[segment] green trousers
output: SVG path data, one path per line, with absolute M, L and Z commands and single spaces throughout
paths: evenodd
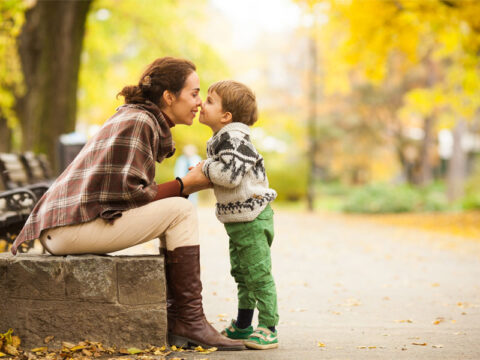
M 230 223 L 224 224 L 229 237 L 229 245 L 231 269 L 231 274 L 234 278 L 238 287 L 238 309 L 258 309 L 258 323 L 268 327 L 277 325 L 279 320 L 276 289 L 271 270 L 271 260 L 270 247 L 274 238 L 273 217 L 273 211 L 269 205 L 251 222 Z

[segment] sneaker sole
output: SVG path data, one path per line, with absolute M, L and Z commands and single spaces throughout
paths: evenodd
M 250 348 L 251 349 L 261 350 L 265 350 L 269 349 L 278 348 L 278 341 L 277 343 L 269 344 L 262 345 L 254 342 L 249 342 L 245 341 L 244 343 L 246 347 Z

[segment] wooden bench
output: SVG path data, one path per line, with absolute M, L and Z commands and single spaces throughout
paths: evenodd
M 52 171 L 50 165 L 47 158 L 45 154 L 35 154 L 32 152 L 25 152 L 20 155 L 20 159 L 23 164 L 28 176 L 28 180 L 29 184 L 44 184 L 50 186 L 55 180 L 52 175 Z
M 0 192 L 0 252 L 8 251 L 10 246 L 24 225 L 37 200 L 37 199 L 33 192 L 25 188 L 19 188 L 17 189 Z M 26 245 L 22 245 L 19 249 L 20 252 L 28 251 L 32 244 Z
M 27 168 L 28 164 L 28 160 L 26 160 L 27 166 L 24 164 L 21 155 L 9 153 L 0 153 L 0 163 L 1 179 L 6 190 L 12 190 L 21 187 L 25 187 L 31 190 L 36 195 L 38 200 L 48 189 L 49 184 L 45 178 L 39 174 L 42 170 L 40 165 L 38 163 L 38 167 L 31 168 Z M 40 176 L 39 180 L 36 179 Z
M 0 252 L 7 251 L 10 245 L 23 227 L 29 215 L 38 199 L 47 191 L 52 182 L 51 175 L 48 162 L 45 157 L 41 157 L 30 152 L 22 154 L 0 153 L 0 218 Z M 33 241 L 28 244 L 21 247 L 19 251 L 26 251 L 33 246 Z

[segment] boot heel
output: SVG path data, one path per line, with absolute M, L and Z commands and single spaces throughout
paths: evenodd
M 168 341 L 170 345 L 171 346 L 175 345 L 178 348 L 188 349 L 189 343 L 188 339 L 184 338 L 185 337 L 175 335 L 173 334 L 169 334 L 168 337 Z

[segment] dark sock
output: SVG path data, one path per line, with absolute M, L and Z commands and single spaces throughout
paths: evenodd
M 273 332 L 275 332 L 275 326 L 271 326 L 273 327 L 268 327 L 269 330 Z
M 240 329 L 244 329 L 250 326 L 252 322 L 254 311 L 254 309 L 238 309 L 238 314 L 236 322 L 236 326 Z

